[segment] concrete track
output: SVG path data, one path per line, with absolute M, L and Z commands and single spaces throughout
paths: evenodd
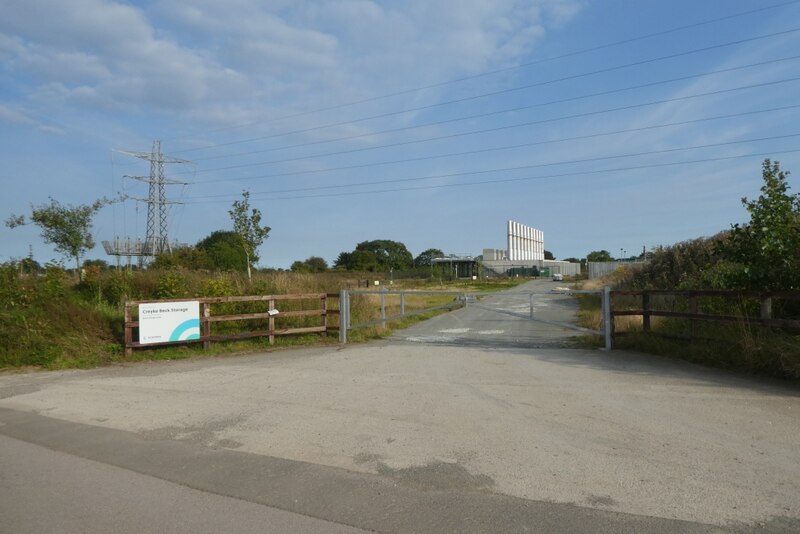
M 111 516 L 127 525 L 146 509 L 151 490 L 176 503 L 175 516 L 191 524 L 199 506 L 221 511 L 233 499 L 229 516 L 220 511 L 231 532 L 248 532 L 254 521 L 295 521 L 309 532 L 330 527 L 390 532 L 800 532 L 800 396 L 795 388 L 641 354 L 555 348 L 516 325 L 524 344 L 492 342 L 475 333 L 476 342 L 421 343 L 407 340 L 421 332 L 399 333 L 400 340 L 336 348 L 315 348 L 238 357 L 144 364 L 87 371 L 7 374 L 0 379 L 0 516 L 16 518 L 14 532 L 47 531 L 30 502 L 38 487 L 49 496 L 43 464 L 62 485 L 71 478 L 87 497 L 68 501 L 78 508 L 69 520 L 100 532 Z M 505 329 L 465 323 L 470 332 Z M 92 509 L 91 489 L 97 492 L 101 510 Z M 112 496 L 131 487 L 128 498 Z M 512 323 L 524 319 L 506 313 Z

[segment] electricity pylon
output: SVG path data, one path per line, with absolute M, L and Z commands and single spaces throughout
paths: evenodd
M 136 200 L 147 202 L 148 206 L 147 226 L 145 241 L 141 251 L 141 256 L 153 256 L 170 251 L 170 246 L 168 234 L 168 220 L 167 213 L 169 205 L 180 203 L 167 200 L 165 188 L 166 185 L 187 185 L 187 182 L 166 179 L 164 175 L 164 165 L 174 163 L 187 164 L 191 161 L 166 156 L 161 153 L 161 140 L 155 140 L 151 152 L 120 151 L 134 157 L 150 162 L 150 176 L 126 176 L 149 184 L 149 194 L 147 199 L 131 197 Z

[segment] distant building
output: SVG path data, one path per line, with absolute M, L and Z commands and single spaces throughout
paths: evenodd
M 483 250 L 483 259 L 484 275 L 511 275 L 530 276 L 537 273 L 543 276 L 550 276 L 557 274 L 572 276 L 580 274 L 580 264 L 562 261 L 544 259 L 544 233 L 538 229 L 510 220 L 507 223 L 506 239 L 508 248 L 505 250 L 488 248 Z
M 454 278 L 472 278 L 478 276 L 479 272 L 478 263 L 478 259 L 472 256 L 460 255 L 450 255 L 445 257 L 433 258 L 431 259 L 432 266 L 445 266 Z

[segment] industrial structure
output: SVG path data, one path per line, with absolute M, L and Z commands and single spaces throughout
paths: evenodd
M 572 276 L 580 274 L 580 264 L 555 260 L 548 260 L 544 258 L 544 233 L 540 230 L 509 219 L 506 232 L 507 249 L 483 249 L 483 270 L 485 275 L 518 275 L 529 276 L 537 274 L 547 276 L 557 274 Z
M 544 260 L 544 235 L 542 231 L 526 225 L 513 221 L 509 220 L 507 224 L 507 243 L 508 259 L 512 261 L 523 260 Z
M 170 251 L 174 247 L 186 245 L 177 243 L 170 244 L 168 233 L 168 206 L 179 202 L 169 201 L 166 196 L 166 185 L 187 185 L 187 182 L 165 179 L 164 165 L 176 163 L 185 164 L 192 162 L 168 156 L 161 154 L 161 144 L 159 140 L 154 140 L 151 152 L 120 151 L 126 154 L 150 162 L 150 176 L 124 176 L 128 178 L 141 181 L 149 184 L 149 193 L 147 198 L 127 197 L 137 201 L 146 202 L 148 206 L 145 240 L 116 237 L 113 241 L 106 240 L 102 241 L 103 247 L 108 255 L 116 256 L 118 266 L 120 257 L 127 257 L 129 266 L 132 258 L 137 256 L 140 266 L 146 257 L 153 257 L 159 254 Z

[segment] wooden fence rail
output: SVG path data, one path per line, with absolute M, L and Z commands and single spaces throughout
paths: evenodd
M 695 337 L 697 321 L 735 322 L 765 327 L 800 329 L 800 320 L 792 319 L 778 319 L 773 317 L 773 303 L 777 300 L 800 300 L 800 292 L 771 292 L 710 290 L 706 291 L 674 290 L 616 290 L 610 292 L 611 304 L 611 343 L 613 347 L 614 338 L 631 332 L 616 332 L 613 318 L 623 316 L 642 316 L 642 332 L 652 332 L 651 317 L 655 316 L 660 317 L 682 318 L 690 321 L 688 339 Z M 710 314 L 699 312 L 700 298 L 716 297 L 736 301 L 752 300 L 760 302 L 760 316 Z M 687 300 L 687 312 L 653 308 L 653 301 L 655 296 L 670 297 L 682 297 Z M 614 310 L 614 299 L 623 296 L 641 297 L 641 309 Z
M 328 299 L 339 299 L 339 294 L 310 293 L 306 294 L 211 297 L 157 300 L 127 301 L 124 306 L 124 335 L 126 356 L 130 356 L 134 348 L 171 345 L 177 342 L 141 343 L 138 338 L 134 342 L 134 332 L 140 325 L 140 321 L 133 319 L 135 309 L 141 304 L 169 303 L 190 301 L 200 303 L 200 338 L 181 341 L 177 343 L 202 342 L 204 349 L 208 349 L 213 341 L 244 339 L 259 337 L 269 337 L 270 344 L 274 344 L 275 336 L 311 333 L 318 333 L 325 335 L 330 331 L 338 331 L 338 326 L 328 325 L 328 316 L 339 315 L 339 309 L 330 309 Z M 216 334 L 212 332 L 212 324 L 240 320 L 263 321 L 264 328 L 233 333 Z M 212 306 L 233 303 L 267 304 L 267 311 L 221 315 L 214 315 Z M 276 325 L 276 321 L 291 317 L 319 317 L 319 325 L 299 327 L 283 327 Z M 311 309 L 281 311 L 276 305 L 279 303 L 293 301 L 318 301 L 318 307 Z

